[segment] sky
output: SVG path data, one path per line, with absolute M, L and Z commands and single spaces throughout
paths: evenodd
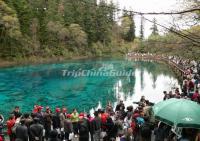
M 180 5 L 177 4 L 177 0 L 113 0 L 113 2 L 119 6 L 119 8 L 123 9 L 126 8 L 126 9 L 141 12 L 167 12 L 180 11 Z M 157 21 L 157 23 L 170 27 L 171 22 L 172 24 L 172 19 L 173 19 L 171 15 L 146 15 L 145 18 L 147 18 L 151 20 L 155 17 Z M 145 20 L 144 25 L 145 25 L 144 30 L 145 37 L 147 37 L 151 34 L 151 30 L 150 29 L 152 25 L 153 24 Z M 138 15 L 139 16 L 135 16 L 136 31 L 136 35 L 139 35 L 140 20 L 140 16 Z M 162 33 L 163 32 L 163 28 L 158 27 L 160 32 Z

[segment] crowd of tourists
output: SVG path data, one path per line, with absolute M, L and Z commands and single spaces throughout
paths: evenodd
M 7 134 L 9 137 L 10 141 L 53 141 L 59 141 L 63 140 L 68 141 L 73 141 L 75 140 L 84 141 L 127 141 L 174 141 L 178 140 L 175 133 L 171 131 L 171 127 L 165 124 L 155 120 L 152 115 L 150 103 L 143 95 L 138 103 L 138 107 L 134 109 L 133 106 L 128 106 L 126 109 L 123 102 L 121 99 L 114 111 L 112 106 L 109 102 L 104 110 L 100 109 L 94 112 L 94 118 L 88 114 L 84 113 L 78 113 L 75 108 L 72 113 L 68 113 L 67 109 L 64 106 L 62 109 L 56 108 L 54 112 L 48 107 L 43 108 L 42 106 L 35 105 L 35 107 L 31 114 L 26 113 L 22 114 L 17 106 L 15 108 L 6 122 L 7 126 Z M 200 137 L 197 129 L 183 129 L 182 136 L 178 141 L 200 141 Z M 176 94 L 172 94 L 165 92 L 164 101 L 168 98 L 176 97 L 180 94 L 178 94 L 178 88 Z
M 153 115 L 151 108 L 153 104 L 147 100 L 143 95 L 139 102 L 137 107 L 130 106 L 126 107 L 125 106 L 122 100 L 120 100 L 116 107 L 112 107 L 112 105 L 109 101 L 105 108 L 98 109 L 94 112 L 94 116 L 83 112 L 79 113 L 75 108 L 72 112 L 67 111 L 67 107 L 59 107 L 52 109 L 49 107 L 43 107 L 40 105 L 35 105 L 31 113 L 20 113 L 20 107 L 16 106 L 10 114 L 9 120 L 5 121 L 2 115 L 0 117 L 0 141 L 5 140 L 6 138 L 3 132 L 4 123 L 6 123 L 7 131 L 8 136 L 10 141 L 59 141 L 63 140 L 68 141 L 72 141 L 76 140 L 83 141 L 149 141 L 200 141 L 200 134 L 199 130 L 195 129 L 191 129 L 187 128 L 182 130 L 181 136 L 177 136 L 177 134 L 173 131 L 171 126 L 168 125 L 156 120 Z M 183 82 L 182 90 L 177 89 L 174 91 L 164 91 L 164 96 L 163 101 L 171 98 L 181 98 L 190 99 L 196 102 L 200 103 L 200 96 L 199 94 L 200 84 L 198 71 L 194 71 L 198 66 L 193 65 L 186 68 L 185 74 Z M 180 62 L 175 57 L 171 57 L 170 60 L 176 63 Z

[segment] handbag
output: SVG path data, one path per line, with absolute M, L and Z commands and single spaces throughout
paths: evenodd
M 72 140 L 74 137 L 74 133 L 73 132 L 69 134 L 69 140 Z
M 100 138 L 103 139 L 106 135 L 107 137 L 107 133 L 104 131 L 103 130 L 100 134 Z

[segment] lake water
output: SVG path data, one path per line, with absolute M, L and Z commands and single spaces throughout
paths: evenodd
M 57 106 L 66 106 L 70 112 L 73 108 L 77 108 L 79 112 L 82 111 L 92 112 L 95 108 L 103 106 L 104 107 L 109 100 L 115 105 L 118 100 L 121 99 L 125 101 L 126 106 L 131 105 L 134 101 L 138 101 L 143 94 L 149 101 L 157 103 L 163 99 L 162 91 L 166 90 L 169 91 L 175 86 L 179 87 L 178 81 L 174 74 L 166 64 L 149 61 L 134 61 L 119 59 L 93 59 L 91 60 L 82 60 L 68 61 L 63 63 L 36 65 L 6 68 L 0 69 L 0 113 L 6 115 L 12 110 L 15 105 L 20 106 L 22 112 L 31 111 L 33 108 L 34 104 L 39 104 L 45 106 L 49 106 L 54 109 Z

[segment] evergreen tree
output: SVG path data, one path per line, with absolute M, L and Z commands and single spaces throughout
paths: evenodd
M 135 27 L 134 18 L 132 13 L 130 13 L 129 17 L 131 21 L 130 27 L 128 32 L 127 35 L 127 41 L 133 41 L 135 38 Z
M 156 19 L 154 17 L 153 21 L 153 25 L 150 29 L 152 30 L 152 35 L 155 35 L 153 36 L 158 35 L 159 35 L 158 30 L 156 23 Z
M 132 13 L 127 13 L 126 10 L 123 14 L 122 23 L 121 25 L 122 33 L 121 33 L 124 40 L 129 41 L 129 42 L 134 40 L 135 36 L 135 25 L 133 15 Z
M 140 27 L 140 40 L 143 40 L 144 38 L 144 18 L 142 14 L 141 18 Z

